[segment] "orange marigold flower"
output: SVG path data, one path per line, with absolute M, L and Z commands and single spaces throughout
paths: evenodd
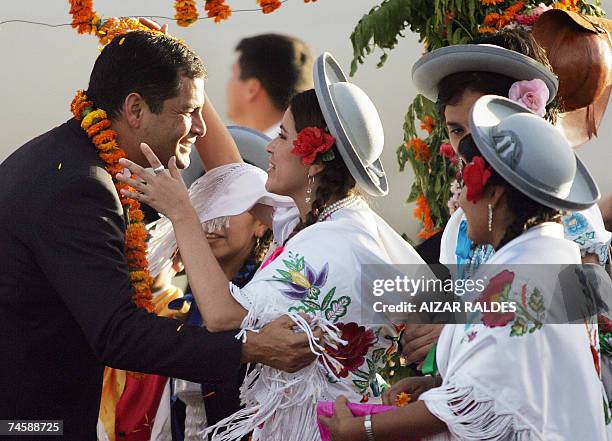
M 98 149 L 102 152 L 107 152 L 116 149 L 118 149 L 118 144 L 115 140 L 111 140 L 111 141 L 103 143 L 101 143 L 97 145 Z
M 400 392 L 397 396 L 395 400 L 395 405 L 398 407 L 403 407 L 405 406 L 412 401 L 412 399 L 411 395 L 405 392 Z
M 268 14 L 273 12 L 281 6 L 281 1 L 279 0 L 257 0 L 257 2 L 260 6 L 262 11 L 264 14 Z
M 85 101 L 87 101 L 87 98 L 83 90 L 78 90 L 70 105 L 71 112 L 74 114 L 75 112 L 74 110 L 77 105 Z
M 231 16 L 232 12 L 231 8 L 226 4 L 224 0 L 206 0 L 205 7 L 209 18 L 213 18 L 216 24 L 229 18 Z
M 95 30 L 96 26 L 100 21 L 100 19 L 97 14 L 93 11 L 93 0 L 69 0 L 70 8 L 69 12 L 72 16 L 71 26 L 76 29 L 79 34 L 91 33 Z
M 430 134 L 433 132 L 434 126 L 434 119 L 430 115 L 426 115 L 421 121 L 420 128 Z
M 91 141 L 97 146 L 100 144 L 104 143 L 109 142 L 116 139 L 118 133 L 113 130 L 109 129 L 107 129 L 94 136 Z
M 124 150 L 118 149 L 117 149 L 109 153 L 99 153 L 99 157 L 106 163 L 110 164 L 117 163 L 119 159 L 128 157 Z
M 93 125 L 87 129 L 87 133 L 89 137 L 91 137 L 104 130 L 110 127 L 111 123 L 109 119 L 105 119 Z
M 414 138 L 409 141 L 408 146 L 409 150 L 413 151 L 415 159 L 418 161 L 425 162 L 429 161 L 430 157 L 430 151 L 428 146 L 422 139 L 418 138 Z
M 482 25 L 480 27 L 479 25 L 478 32 L 480 34 L 492 34 L 497 32 L 496 28 L 490 26 Z
M 198 13 L 196 5 L 195 0 L 175 0 L 175 7 L 176 13 L 174 18 L 176 19 L 178 25 L 185 27 L 192 25 L 198 18 Z
M 496 25 L 498 21 L 501 17 L 501 15 L 497 13 L 491 13 L 487 15 L 486 15 L 483 22 L 484 22 L 485 25 Z
M 144 220 L 144 213 L 140 210 L 130 210 L 129 215 L 131 221 L 136 222 L 143 222 Z
M 505 12 L 513 14 L 515 14 L 521 11 L 525 6 L 525 2 L 523 1 L 519 1 L 507 8 Z
M 500 3 L 502 3 L 506 0 L 481 0 L 481 4 L 485 6 L 494 6 Z
M 421 231 L 417 235 L 419 238 L 426 239 L 432 236 L 437 233 L 439 229 L 435 229 L 433 222 L 429 205 L 426 198 L 423 194 L 419 194 L 416 201 L 416 205 L 413 212 L 415 218 L 417 218 L 422 223 L 423 227 Z

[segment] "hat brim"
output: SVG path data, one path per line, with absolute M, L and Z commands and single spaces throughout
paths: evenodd
M 414 65 L 412 71 L 412 80 L 420 94 L 434 102 L 438 101 L 438 85 L 447 76 L 455 73 L 472 71 L 496 73 L 510 77 L 519 81 L 524 80 L 541 79 L 546 85 L 549 91 L 549 103 L 556 97 L 559 85 L 557 77 L 546 67 L 532 58 L 514 51 L 496 45 L 474 44 L 465 44 L 461 45 L 453 45 L 435 50 L 421 57 Z
M 600 192 L 593 178 L 583 163 L 574 153 L 576 160 L 576 173 L 567 197 L 560 198 L 551 192 L 546 191 L 521 177 L 499 158 L 489 141 L 490 137 L 488 131 L 500 121 L 515 113 L 533 113 L 517 103 L 505 98 L 490 95 L 481 98 L 476 102 L 470 114 L 470 132 L 480 152 L 488 164 L 512 186 L 530 198 L 546 206 L 562 210 L 576 211 L 586 209 L 595 204 L 600 197 Z
M 349 137 L 345 128 L 339 118 L 333 96 L 330 91 L 330 84 L 349 81 L 337 62 L 330 53 L 325 52 L 317 58 L 314 68 L 314 82 L 316 95 L 329 131 L 335 138 L 337 148 L 351 174 L 359 185 L 369 194 L 375 196 L 383 196 L 388 194 L 388 182 L 380 157 L 368 165 L 362 161 Z

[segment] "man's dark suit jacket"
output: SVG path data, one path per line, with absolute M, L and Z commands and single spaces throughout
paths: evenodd
M 124 221 L 122 208 L 111 179 L 91 142 L 75 120 L 70 121 L 25 144 L 0 165 L 0 340 L 0 419 L 62 419 L 64 423 L 64 441 L 94 441 L 104 366 L 182 378 L 196 382 L 222 382 L 223 378 L 235 379 L 239 369 L 241 348 L 233 332 L 210 334 L 198 327 L 182 326 L 175 320 L 157 317 L 135 307 L 131 301 L 132 292 L 124 249 Z M 19 440 L 36 438 L 21 436 Z M 40 437 L 47 441 L 55 437 Z

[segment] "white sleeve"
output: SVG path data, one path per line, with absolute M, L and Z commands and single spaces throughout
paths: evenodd
M 464 213 L 462 209 L 458 208 L 452 215 L 444 229 L 441 241 L 439 262 L 444 265 L 453 265 L 457 264 L 456 253 L 455 255 L 460 224 L 463 219 L 465 219 Z

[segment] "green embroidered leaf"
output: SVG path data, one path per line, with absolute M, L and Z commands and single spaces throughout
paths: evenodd
M 538 288 L 535 288 L 529 298 L 528 305 L 532 310 L 538 313 L 543 313 L 545 309 L 543 296 Z
M 368 381 L 360 380 L 353 380 L 353 382 L 357 387 L 361 393 L 362 393 L 369 388 L 369 383 Z
M 332 301 L 329 307 L 325 312 L 326 319 L 335 322 L 341 318 L 346 315 L 348 306 L 350 305 L 351 301 L 350 297 L 346 296 L 342 296 L 336 300 Z
M 296 266 L 295 263 L 289 260 L 283 260 L 283 262 L 287 268 L 294 271 L 298 271 Z M 282 270 L 276 270 L 280 272 Z
M 354 372 L 353 373 L 354 375 L 361 378 L 365 380 L 369 380 L 369 377 L 370 379 L 369 373 L 363 371 L 359 369 L 358 369 Z
M 528 324 L 520 317 L 519 316 L 514 322 L 511 328 L 511 331 L 510 336 L 521 336 L 525 335 L 528 331 Z
M 327 294 L 324 299 L 322 304 L 321 305 L 321 310 L 326 310 L 332 300 L 335 293 L 336 287 L 333 287 Z
M 296 271 L 302 271 L 305 267 L 305 263 L 303 255 L 302 257 L 297 258 L 295 262 L 296 267 Z
M 316 312 L 304 306 L 293 306 L 289 308 L 288 307 L 288 312 L 303 313 L 312 313 Z
M 377 371 L 377 369 L 374 363 L 371 359 L 366 359 L 368 367 L 369 372 L 371 377 L 374 377 Z
M 315 301 L 318 301 L 320 290 L 319 288 L 310 288 L 308 291 L 307 299 Z
M 380 348 L 372 352 L 372 359 L 374 363 L 378 363 L 382 358 L 385 353 L 385 348 Z
M 304 298 L 301 302 L 309 308 L 310 308 L 316 311 L 320 309 L 319 304 L 315 302 L 305 299 Z
M 279 269 L 277 269 L 277 271 L 283 278 L 283 280 L 291 281 L 292 279 L 292 275 L 287 271 Z

